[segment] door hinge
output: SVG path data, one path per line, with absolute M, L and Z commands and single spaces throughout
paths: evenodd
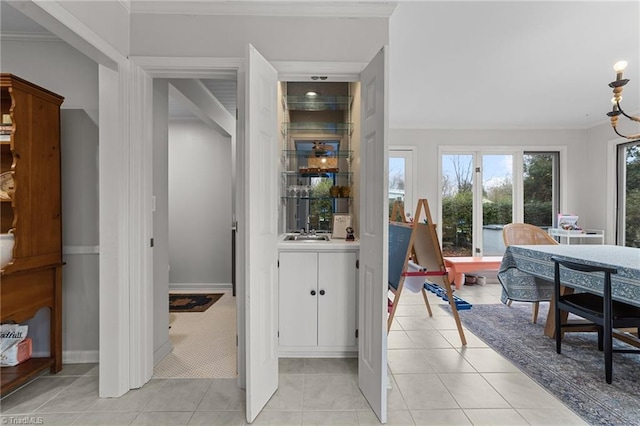
M 279 338 L 279 330 L 277 333 L 277 337 Z
M 279 259 L 277 262 L 277 266 L 279 269 Z
M 356 262 L 356 269 L 359 269 L 359 259 L 357 259 Z
M 355 337 L 358 338 L 359 332 L 358 334 L 358 329 L 356 329 L 355 332 Z
M 236 346 L 238 346 L 238 341 L 239 343 L 238 336 L 238 335 L 236 335 Z
M 154 238 L 151 238 L 150 241 L 150 247 L 154 247 Z

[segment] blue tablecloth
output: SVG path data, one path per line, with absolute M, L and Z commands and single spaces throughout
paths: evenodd
M 612 294 L 614 299 L 640 307 L 640 249 L 635 248 L 607 245 L 514 245 L 507 247 L 498 274 L 498 278 L 503 288 L 502 301 L 505 302 L 510 299 L 516 301 L 535 301 L 550 300 L 553 292 L 554 266 L 551 256 L 556 255 L 576 262 L 617 268 L 618 273 L 612 276 Z M 598 275 L 562 269 L 561 274 L 561 281 L 580 291 L 586 291 L 602 295 L 603 280 L 602 274 Z

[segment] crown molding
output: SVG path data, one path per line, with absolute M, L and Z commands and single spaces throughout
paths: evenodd
M 246 15 L 251 16 L 314 17 L 372 18 L 389 18 L 396 7 L 397 2 L 377 1 L 360 2 L 348 1 L 244 1 L 150 1 L 129 0 L 127 6 L 131 13 L 152 14 L 185 14 L 208 15 Z
M 2 31 L 0 34 L 0 38 L 4 41 L 30 41 L 35 42 L 56 41 L 62 41 L 59 37 L 53 34 L 49 33 L 37 33 L 33 32 L 29 33 L 25 32 L 18 32 Z

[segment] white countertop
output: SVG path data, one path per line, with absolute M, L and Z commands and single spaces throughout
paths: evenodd
M 359 250 L 359 241 L 346 241 L 343 239 L 330 239 L 330 241 L 284 241 L 286 236 L 294 234 L 283 234 L 278 237 L 278 249 L 281 250 L 310 251 L 334 251 L 338 250 L 343 251 Z

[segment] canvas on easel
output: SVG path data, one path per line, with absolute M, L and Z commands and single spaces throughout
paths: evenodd
M 466 340 L 459 317 L 458 308 L 448 276 L 436 231 L 436 226 L 432 220 L 428 204 L 426 199 L 419 199 L 413 222 L 409 223 L 389 222 L 389 288 L 394 294 L 394 299 L 391 303 L 388 321 L 388 330 L 389 332 L 404 286 L 406 278 L 422 274 L 423 278 L 440 285 L 450 305 L 462 344 L 466 346 Z M 425 289 L 423 285 L 421 290 L 429 316 L 432 314 Z M 410 272 L 409 269 L 410 261 L 427 271 Z

